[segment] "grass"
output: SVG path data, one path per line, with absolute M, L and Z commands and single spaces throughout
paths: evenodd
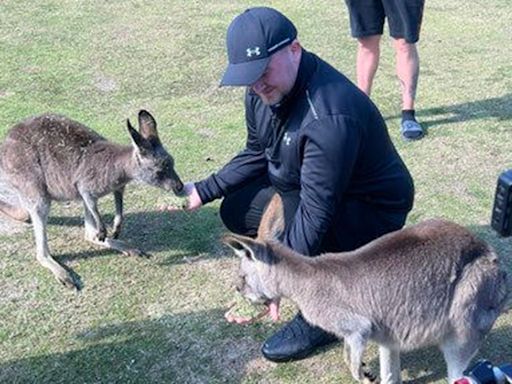
M 95 248 L 83 240 L 80 204 L 54 204 L 49 227 L 50 248 L 57 259 L 73 268 L 81 277 L 85 288 L 79 293 L 65 290 L 36 262 L 31 228 L 5 221 L 0 241 L 0 382 L 26 383 L 349 383 L 351 375 L 341 361 L 341 346 L 336 346 L 303 361 L 278 365 L 264 360 L 259 354 L 260 343 L 281 325 L 264 322 L 243 328 L 227 324 L 221 316 L 235 295 L 231 287 L 238 262 L 217 240 L 224 231 L 218 216 L 218 201 L 195 213 L 160 213 L 156 205 L 178 201 L 158 190 L 135 184 L 128 187 L 126 199 L 127 218 L 123 236 L 154 255 L 150 260 L 130 258 Z M 64 114 L 83 122 L 116 142 L 129 143 L 124 119 L 135 119 L 139 108 L 146 108 L 158 119 L 161 137 L 176 159 L 178 171 L 185 180 L 199 180 L 219 168 L 241 148 L 244 142 L 242 89 L 221 89 L 217 85 L 225 65 L 224 39 L 226 26 L 236 14 L 253 3 L 245 1 L 110 1 L 42 0 L 37 2 L 4 0 L 0 2 L 0 137 L 21 118 L 49 111 Z M 381 63 L 372 96 L 385 116 L 392 138 L 414 177 L 417 192 L 415 206 L 408 219 L 409 225 L 430 217 L 445 217 L 468 227 L 493 244 L 512 269 L 511 240 L 500 238 L 488 227 L 496 179 L 503 170 L 511 167 L 512 111 L 512 59 L 510 49 L 512 7 L 507 0 L 493 0 L 470 7 L 463 1 L 428 1 L 420 43 L 421 69 L 417 116 L 430 132 L 423 141 L 406 144 L 399 139 L 399 94 L 391 43 L 383 36 Z M 343 2 L 322 0 L 314 2 L 292 0 L 262 2 L 282 10 L 296 23 L 302 43 L 354 79 L 355 42 L 349 35 L 348 16 Z M 403 377 L 414 383 L 444 383 L 444 364 L 437 350 L 429 349 L 403 354 Z M 512 361 L 511 313 L 500 318 L 478 355 L 497 363 Z M 110 221 L 113 213 L 112 198 L 105 198 L 100 207 Z M 369 365 L 377 368 L 376 348 L 372 345 L 367 354 Z M 286 302 L 284 320 L 293 317 L 294 307 Z

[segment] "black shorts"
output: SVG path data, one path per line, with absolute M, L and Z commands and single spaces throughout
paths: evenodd
M 384 19 L 387 18 L 391 37 L 396 38 L 403 38 L 409 43 L 415 43 L 419 40 L 419 36 L 423 14 L 425 0 L 345 0 L 349 10 L 351 30 L 352 36 L 357 38 L 383 34 Z

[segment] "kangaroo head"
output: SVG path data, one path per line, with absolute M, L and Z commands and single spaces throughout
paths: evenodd
M 155 120 L 151 114 L 145 110 L 141 110 L 138 115 L 139 129 L 138 133 L 127 119 L 127 125 L 135 150 L 135 154 L 138 167 L 136 173 L 136 178 L 150 185 L 162 188 L 168 191 L 172 190 L 175 194 L 180 195 L 183 191 L 183 184 L 180 178 L 174 169 L 174 160 L 161 143 L 158 136 Z
M 278 299 L 274 288 L 276 283 L 271 272 L 272 268 L 279 262 L 279 259 L 266 244 L 247 237 L 235 235 L 228 235 L 223 238 L 223 242 L 231 248 L 236 255 L 240 257 L 239 279 L 236 287 L 239 292 L 250 301 L 255 304 L 265 304 L 273 300 Z

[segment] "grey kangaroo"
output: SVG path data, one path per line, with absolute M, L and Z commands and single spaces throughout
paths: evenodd
M 325 254 L 313 258 L 300 255 L 273 239 L 283 226 L 279 202 L 274 199 L 265 214 L 256 240 L 236 235 L 227 235 L 223 240 L 241 258 L 239 291 L 251 301 L 271 305 L 284 296 L 294 301 L 308 321 L 344 339 L 344 357 L 354 379 L 360 382 L 372 381 L 372 375 L 363 368 L 362 357 L 367 342 L 371 340 L 379 344 L 380 376 L 383 383 L 401 383 L 399 351 L 434 345 L 438 346 L 444 355 L 450 382 L 461 376 L 496 319 L 510 304 L 510 283 L 506 273 L 500 268 L 497 256 L 489 245 L 478 239 L 462 226 L 443 220 L 429 220 L 408 228 L 388 234 L 352 252 Z
M 85 238 L 93 243 L 128 254 L 143 255 L 144 253 L 117 239 L 120 233 L 123 219 L 123 194 L 125 185 L 134 179 L 180 194 L 183 184 L 174 169 L 174 160 L 159 140 L 155 119 L 145 109 L 138 113 L 139 133 L 134 129 L 127 119 L 127 125 L 133 145 L 127 146 L 112 143 L 84 125 L 66 117 L 50 114 L 33 117 L 23 121 L 11 128 L 0 148 L 0 176 L 18 195 L 18 205 L 0 201 L 0 211 L 17 220 L 31 221 L 34 229 L 38 261 L 52 272 L 58 281 L 71 288 L 80 289 L 79 283 L 70 271 L 52 258 L 48 248 L 46 227 L 51 201 L 82 200 L 84 208 Z M 111 237 L 107 237 L 107 232 L 97 207 L 97 200 L 112 191 L 114 195 L 116 212 Z

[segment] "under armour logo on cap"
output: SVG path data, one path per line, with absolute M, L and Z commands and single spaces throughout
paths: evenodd
M 233 19 L 227 31 L 227 50 L 229 63 L 221 81 L 221 86 L 227 85 L 236 86 L 248 86 L 254 84 L 264 73 L 272 54 L 292 43 L 297 36 L 297 30 L 291 21 L 277 10 L 267 7 L 256 7 L 248 9 Z
M 257 56 L 259 56 L 261 54 L 260 49 L 260 47 L 256 47 L 252 49 L 251 48 L 247 48 L 246 50 L 247 54 L 247 57 L 252 57 L 253 54 Z

